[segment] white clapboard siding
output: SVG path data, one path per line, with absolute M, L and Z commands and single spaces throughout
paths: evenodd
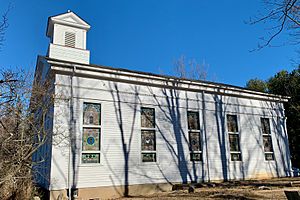
M 262 174 L 271 174 L 275 176 L 285 176 L 288 170 L 287 141 L 282 125 L 277 124 L 282 115 L 281 111 L 282 107 L 281 103 L 219 95 L 138 85 L 113 81 L 97 79 L 77 77 L 73 79 L 74 113 L 76 122 L 75 129 L 77 153 L 75 157 L 74 182 L 77 188 L 104 186 L 114 186 L 128 184 L 138 184 L 193 181 L 254 178 Z M 83 102 L 93 102 L 101 104 L 101 164 L 80 164 L 82 123 L 82 110 Z M 156 125 L 156 143 L 157 163 L 142 163 L 140 145 L 141 130 L 140 123 L 140 107 L 150 107 L 155 109 Z M 202 142 L 203 162 L 191 162 L 188 147 L 187 110 L 198 111 L 200 115 L 200 123 Z M 61 152 L 67 152 L 67 148 L 57 148 L 52 146 L 52 161 L 51 180 L 58 180 L 58 184 L 52 184 L 52 189 L 61 189 L 67 187 L 68 161 L 68 155 Z M 240 133 L 240 144 L 243 160 L 239 162 L 230 161 L 229 142 L 224 116 L 228 114 L 237 114 Z M 262 137 L 260 127 L 260 117 L 267 117 L 271 119 L 272 137 L 275 159 L 274 161 L 265 161 Z M 57 74 L 55 82 L 57 94 L 63 94 L 66 99 L 70 98 L 70 76 Z M 63 123 L 68 123 L 68 114 L 56 116 Z M 55 107 L 56 110 L 69 109 L 69 104 L 65 103 Z M 122 136 L 124 137 L 126 148 L 126 154 L 123 149 Z M 125 160 L 125 155 L 128 154 L 128 161 Z

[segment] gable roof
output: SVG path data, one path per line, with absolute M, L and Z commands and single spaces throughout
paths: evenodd
M 48 24 L 46 32 L 46 34 L 49 38 L 50 37 L 53 31 L 53 28 L 54 24 L 62 24 L 68 26 L 85 29 L 85 30 L 89 30 L 91 26 L 85 21 L 73 12 L 72 11 L 68 11 L 68 12 L 61 14 L 49 17 L 48 20 Z

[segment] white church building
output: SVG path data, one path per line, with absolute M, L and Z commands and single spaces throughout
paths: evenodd
M 50 134 L 47 142 L 32 159 L 46 159 L 38 169 L 35 180 L 38 185 L 50 192 L 50 199 L 57 199 L 68 195 L 68 191 L 72 189 L 72 196 L 78 199 L 94 199 L 113 198 L 121 196 L 144 194 L 157 191 L 171 190 L 173 184 L 248 179 L 260 179 L 290 176 L 291 166 L 283 102 L 289 101 L 287 97 L 258 92 L 235 86 L 211 82 L 185 79 L 130 70 L 90 64 L 90 52 L 87 48 L 87 33 L 90 28 L 89 24 L 72 12 L 69 12 L 48 18 L 47 36 L 50 40 L 49 48 L 46 56 L 38 56 L 35 75 L 35 84 L 42 84 L 46 81 L 50 82 L 57 98 L 51 109 Z

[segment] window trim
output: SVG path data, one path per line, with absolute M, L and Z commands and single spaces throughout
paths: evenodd
M 79 166 L 97 166 L 102 165 L 103 161 L 102 162 L 103 154 L 102 150 L 103 138 L 102 130 L 103 126 L 103 121 L 102 112 L 103 114 L 102 102 L 96 101 L 95 101 L 84 100 L 80 102 L 81 107 L 80 111 L 81 110 L 79 119 L 80 121 L 80 156 L 78 156 L 80 160 L 79 164 L 81 165 Z M 83 148 L 83 137 L 84 131 L 83 133 L 84 128 L 90 128 L 99 129 L 99 146 L 100 144 L 99 150 L 95 151 L 84 151 Z M 84 124 L 84 106 L 85 102 L 87 104 L 96 104 L 100 105 L 100 125 L 92 125 Z M 86 154 L 84 153 L 92 153 L 99 154 L 99 162 L 97 163 L 83 163 L 82 160 L 82 154 Z
M 198 163 L 203 162 L 203 140 L 200 125 L 200 112 L 197 110 L 187 110 L 186 113 L 187 118 L 186 119 L 187 124 L 188 142 L 189 158 L 189 162 Z M 190 148 L 190 134 L 191 132 L 195 132 L 199 134 L 200 142 L 200 150 L 196 151 L 192 151 Z M 199 129 L 189 129 L 188 115 L 189 111 L 191 113 L 197 113 L 198 117 L 198 125 Z M 192 154 L 198 154 L 200 153 L 201 155 L 201 160 L 192 160 Z
M 238 116 L 237 114 L 231 114 L 227 113 L 226 115 L 226 119 L 224 121 L 225 123 L 228 141 L 229 157 L 230 158 L 229 161 L 232 162 L 243 162 L 243 158 L 242 154 L 241 143 L 240 129 L 241 129 Z M 235 116 L 236 116 L 237 132 L 232 132 L 228 130 L 228 115 Z M 239 151 L 231 151 L 230 146 L 230 138 L 229 136 L 231 135 L 238 135 L 238 139 Z M 239 160 L 232 160 L 232 154 L 240 154 L 240 158 L 242 158 Z
M 144 106 L 140 106 L 140 118 L 139 116 L 140 130 L 139 138 L 140 144 L 139 143 L 140 150 L 139 154 L 140 160 L 140 164 L 146 165 L 159 163 L 158 162 L 157 145 L 157 138 L 156 121 L 156 112 L 154 107 Z M 155 141 L 155 151 L 147 150 L 142 150 L 142 131 L 154 131 Z M 143 127 L 142 124 L 142 110 L 143 108 L 148 109 L 153 109 L 154 113 L 154 127 Z M 154 153 L 156 158 L 155 161 L 151 162 L 144 162 L 142 156 L 143 153 Z

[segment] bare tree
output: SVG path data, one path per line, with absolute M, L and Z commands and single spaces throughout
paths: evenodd
M 45 158 L 41 156 L 36 157 L 33 162 L 32 157 L 48 140 L 49 136 L 49 126 L 46 125 L 51 119 L 51 109 L 53 102 L 53 97 L 51 88 L 46 83 L 34 85 L 33 90 L 30 84 L 32 79 L 24 71 L 14 72 L 10 70 L 6 70 L 1 73 L 0 78 L 0 157 L 0 195 L 2 199 L 28 199 L 32 193 L 33 186 L 32 183 L 32 178 L 34 167 L 45 161 Z
M 2 18 L 0 22 L 0 50 L 2 45 L 3 47 L 4 37 L 5 33 L 8 27 L 8 13 L 10 9 L 10 7 L 2 16 Z
M 181 78 L 184 78 L 196 80 L 205 80 L 207 79 L 207 75 L 208 65 L 204 62 L 201 64 L 197 63 L 195 59 L 193 59 L 186 61 L 186 58 L 183 56 L 181 56 L 175 63 L 174 67 L 175 75 Z
M 54 93 L 52 79 L 50 74 L 46 82 L 41 80 L 41 74 L 37 73 L 33 84 L 33 77 L 28 73 L 23 70 L 4 69 L 0 71 L 0 162 L 0 195 L 1 199 L 30 199 L 34 193 L 34 187 L 32 179 L 35 173 L 40 173 L 39 167 L 47 159 L 45 154 L 39 154 L 40 150 L 50 141 L 50 137 L 54 135 L 51 125 L 54 101 Z M 0 20 L 0 50 L 3 45 L 5 40 L 4 36 L 8 26 L 8 14 L 11 9 L 10 5 Z
M 262 13 L 250 20 L 250 24 L 263 23 L 267 25 L 267 36 L 261 38 L 262 42 L 258 44 L 258 47 L 254 50 L 258 50 L 271 45 L 272 41 L 280 34 L 283 32 L 287 32 L 293 39 L 289 42 L 292 44 L 299 44 L 300 34 L 299 30 L 300 26 L 300 4 L 299 0 L 263 0 L 265 7 Z

